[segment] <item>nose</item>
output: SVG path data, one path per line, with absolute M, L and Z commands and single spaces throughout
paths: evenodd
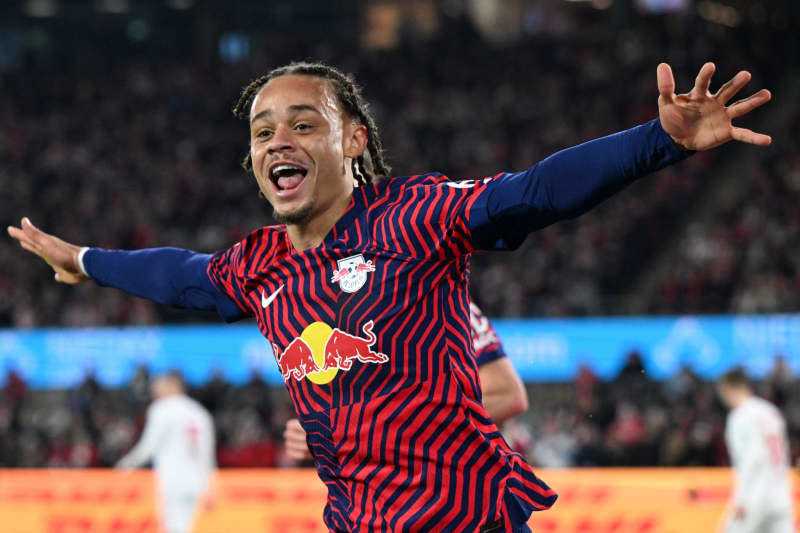
M 288 152 L 293 151 L 295 147 L 290 136 L 289 129 L 283 126 L 278 126 L 275 131 L 270 141 L 267 146 L 268 153 L 272 154 L 280 152 Z

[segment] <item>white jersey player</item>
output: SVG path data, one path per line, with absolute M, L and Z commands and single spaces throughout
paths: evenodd
M 724 530 L 725 533 L 793 533 L 792 492 L 789 476 L 790 464 L 786 423 L 780 412 L 774 405 L 754 395 L 743 370 L 736 369 L 725 374 L 718 384 L 718 392 L 723 402 L 731 409 L 727 419 L 725 434 L 726 443 L 736 478 L 736 482 Z
M 152 460 L 156 477 L 161 519 L 166 533 L 186 533 L 190 531 L 198 503 L 207 491 L 216 465 L 214 428 L 211 416 L 199 403 L 185 395 L 182 379 L 177 374 L 169 373 L 156 379 L 152 386 L 154 401 L 148 409 L 146 422 L 141 438 L 134 448 L 117 463 L 116 467 L 126 469 L 140 467 Z

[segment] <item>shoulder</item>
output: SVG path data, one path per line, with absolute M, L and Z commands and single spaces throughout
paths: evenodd
M 733 425 L 742 426 L 749 426 L 759 417 L 759 413 L 763 412 L 761 401 L 757 398 L 751 398 L 746 400 L 740 405 L 730 411 L 728 419 Z
M 286 225 L 274 225 L 272 226 L 265 226 L 254 230 L 241 240 L 233 245 L 233 247 L 241 247 L 241 252 L 247 254 L 264 247 L 275 248 L 276 244 L 286 237 Z
M 168 412 L 170 408 L 169 403 L 169 398 L 161 398 L 156 400 L 151 403 L 147 410 L 147 419 L 150 421 L 154 421 L 155 419 L 163 417 L 165 412 Z
M 286 225 L 275 225 L 262 227 L 252 231 L 242 239 L 226 249 L 216 252 L 213 256 L 212 262 L 248 262 L 254 257 L 262 257 L 273 254 L 276 250 L 280 248 L 279 244 L 285 242 L 286 229 Z
M 766 416 L 774 420 L 781 420 L 783 416 L 780 410 L 777 406 L 765 399 L 761 398 L 755 398 L 758 404 L 759 410 L 762 413 Z
M 448 182 L 453 183 L 448 177 L 440 173 L 432 172 L 415 175 L 385 178 L 373 185 L 367 187 L 366 194 L 370 197 L 377 199 L 382 197 L 398 195 L 402 195 L 406 191 L 414 188 L 429 187 L 433 187 Z

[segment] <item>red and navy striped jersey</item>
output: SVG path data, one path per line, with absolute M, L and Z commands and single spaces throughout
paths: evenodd
M 477 366 L 480 367 L 492 361 L 506 357 L 502 344 L 492 324 L 482 311 L 474 302 L 470 302 L 470 314 L 471 330 L 473 345 L 476 357 Z
M 476 250 L 468 221 L 492 180 L 453 183 L 437 173 L 406 178 L 395 178 L 355 190 L 349 208 L 318 247 L 303 251 L 294 250 L 284 225 L 260 228 L 229 249 L 213 255 L 207 273 L 215 287 L 235 301 L 242 311 L 255 317 L 262 333 L 270 343 L 312 451 L 317 469 L 329 492 L 323 519 L 331 531 L 477 531 L 482 525 L 500 520 L 508 532 L 524 523 L 532 511 L 548 509 L 557 495 L 535 475 L 531 467 L 507 445 L 482 405 L 472 333 L 468 286 L 470 253 Z

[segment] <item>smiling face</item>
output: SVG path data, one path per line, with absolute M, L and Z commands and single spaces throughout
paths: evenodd
M 366 142 L 366 129 L 344 115 L 340 109 L 331 83 L 321 78 L 303 75 L 284 75 L 269 81 L 259 92 L 253 101 L 250 112 L 251 154 L 253 171 L 260 189 L 273 207 L 276 220 L 288 224 L 305 224 L 348 199 L 352 193 L 353 181 L 349 171 L 351 159 L 363 153 Z

